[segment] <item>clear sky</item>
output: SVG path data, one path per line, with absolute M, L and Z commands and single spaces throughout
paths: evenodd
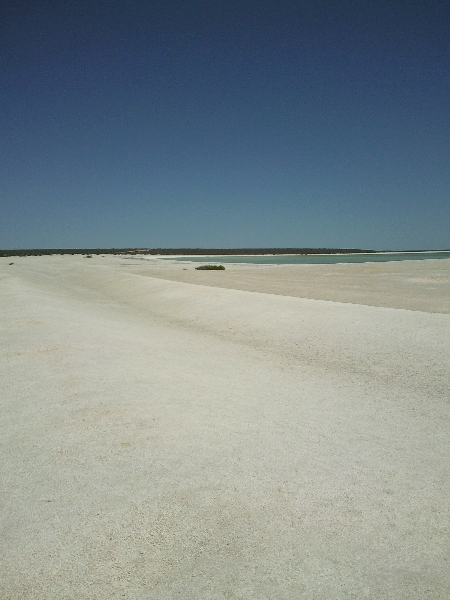
M 3 0 L 0 17 L 0 248 L 107 247 L 355 247 L 373 249 L 399 249 L 450 248 L 450 5 L 448 1 L 361 1 L 167 0 L 29 1 Z

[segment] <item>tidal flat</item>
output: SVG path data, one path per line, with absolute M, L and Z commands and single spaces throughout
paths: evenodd
M 446 598 L 450 595 L 449 558 L 449 506 L 450 259 L 337 265 L 226 265 L 226 271 L 195 271 L 196 265 L 147 257 L 65 255 L 0 258 L 0 416 L 2 518 L 0 597 L 9 600 L 82 599 L 327 599 L 367 598 L 376 599 Z

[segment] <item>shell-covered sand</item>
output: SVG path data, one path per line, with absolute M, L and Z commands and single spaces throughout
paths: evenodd
M 224 272 L 195 271 L 194 265 L 142 257 L 64 256 L 0 258 L 0 455 L 1 475 L 0 598 L 5 600 L 278 599 L 442 599 L 450 597 L 450 423 L 450 259 L 368 264 L 272 266 L 227 265 Z

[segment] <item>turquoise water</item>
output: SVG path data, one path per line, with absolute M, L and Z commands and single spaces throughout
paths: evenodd
M 349 263 L 380 262 L 433 259 L 450 259 L 450 252 L 438 251 L 440 252 L 421 252 L 370 254 L 336 254 L 330 255 L 320 254 L 300 255 L 269 255 L 247 256 L 232 255 L 218 256 L 200 256 L 180 257 L 174 258 L 164 257 L 163 260 L 169 260 L 218 263 L 240 263 L 263 264 L 326 264 Z

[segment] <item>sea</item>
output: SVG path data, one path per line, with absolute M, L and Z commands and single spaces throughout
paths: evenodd
M 283 254 L 277 255 L 227 255 L 215 256 L 211 255 L 195 256 L 159 257 L 164 260 L 170 260 L 209 263 L 241 263 L 274 265 L 293 264 L 327 264 L 350 263 L 383 262 L 413 260 L 446 259 L 450 259 L 450 251 L 437 251 L 435 252 L 394 252 L 372 253 L 334 254 L 303 254 L 287 255 Z

